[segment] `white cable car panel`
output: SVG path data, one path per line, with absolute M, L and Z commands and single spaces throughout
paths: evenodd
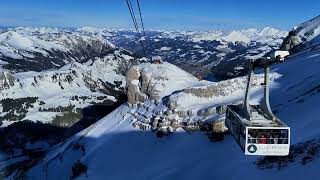
M 290 128 L 288 127 L 246 127 L 246 133 L 245 154 L 248 155 L 252 155 L 273 156 L 285 156 L 289 154 L 290 146 Z

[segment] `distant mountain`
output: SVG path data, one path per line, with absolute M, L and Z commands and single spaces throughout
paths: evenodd
M 73 30 L 49 28 L 10 28 L 8 29 L 3 29 L 0 35 L 0 104 L 3 108 L 0 112 L 0 123 L 10 124 L 22 120 L 26 120 L 39 121 L 49 123 L 54 122 L 56 118 L 60 118 L 71 112 L 75 112 L 89 106 L 108 100 L 110 107 L 124 94 L 125 78 L 128 68 L 139 60 L 130 52 L 117 47 L 107 40 L 105 34 L 90 34 Z M 70 126 L 79 120 L 79 116 L 67 119 L 57 126 Z M 56 110 L 60 107 L 64 108 L 71 106 L 70 112 Z M 30 98 L 35 98 L 36 101 L 28 102 Z M 29 105 L 21 107 L 23 103 Z M 18 107 L 19 111 L 15 111 Z
M 101 105 L 105 105 L 106 111 L 119 101 L 123 101 L 119 98 L 124 94 L 125 78 L 118 70 L 118 61 L 111 59 L 115 56 L 107 56 L 104 58 L 100 58 L 87 64 L 81 64 L 76 62 L 66 65 L 58 70 L 54 70 L 39 72 L 30 71 L 13 74 L 5 70 L 0 71 L 0 105 L 3 109 L 0 113 L 0 124 L 8 125 L 23 120 L 30 120 L 53 124 L 62 127 L 70 127 L 82 118 L 83 114 L 82 110 L 88 106 Z M 120 61 L 120 56 L 118 60 Z
M 289 156 L 245 157 L 242 151 L 231 135 L 226 135 L 224 139 L 219 142 L 212 142 L 207 139 L 205 131 L 212 130 L 213 122 L 217 123 L 225 120 L 225 105 L 242 102 L 247 78 L 240 77 L 218 82 L 201 81 L 176 66 L 166 62 L 162 64 L 144 63 L 131 68 L 127 77 L 129 87 L 127 92 L 132 104 L 124 104 L 96 123 L 60 144 L 51 149 L 41 160 L 36 159 L 30 163 L 33 167 L 27 171 L 14 171 L 12 177 L 30 177 L 35 180 L 49 179 L 90 179 L 94 180 L 107 179 L 158 179 L 162 180 L 173 179 L 237 179 L 238 177 L 268 180 L 273 179 L 312 179 L 319 174 L 318 168 L 320 163 L 319 156 L 319 122 L 317 118 L 319 113 L 320 89 L 319 51 L 301 51 L 302 56 L 291 56 L 283 62 L 274 66 L 270 74 L 271 90 L 271 105 L 277 117 L 291 127 L 291 150 Z M 260 73 L 254 76 L 254 85 L 252 99 L 252 103 L 258 103 L 262 99 L 263 77 Z
M 56 145 L 67 138 L 92 125 L 89 129 L 95 126 L 96 122 L 126 101 L 125 93 L 127 89 L 132 96 L 128 95 L 129 101 L 147 100 L 154 96 L 147 113 L 163 113 L 161 108 L 168 106 L 176 109 L 178 114 L 183 116 L 197 112 L 182 110 L 191 107 L 197 107 L 201 116 L 215 112 L 216 106 L 208 109 L 204 105 L 209 102 L 215 102 L 218 107 L 222 105 L 216 96 L 222 96 L 222 101 L 238 92 L 236 100 L 239 100 L 239 91 L 243 90 L 244 81 L 242 77 L 232 80 L 219 83 L 200 81 L 191 74 L 213 75 L 217 79 L 224 79 L 241 75 L 244 69 L 241 65 L 249 59 L 262 57 L 267 51 L 277 47 L 283 36 L 284 32 L 269 28 L 261 30 L 247 30 L 235 31 L 228 33 L 220 31 L 203 32 L 163 31 L 148 31 L 146 41 L 148 57 L 155 55 L 161 55 L 166 62 L 160 65 L 145 63 L 149 59 L 141 58 L 142 52 L 134 31 L 109 29 L 99 29 L 87 27 L 76 29 L 36 28 L 20 27 L 22 28 L 3 28 L 0 33 L 0 162 L 0 179 L 4 176 L 17 173 L 11 166 L 27 169 L 35 164 L 34 158 L 39 160 Z M 138 79 L 132 79 L 126 76 L 128 71 L 134 65 L 138 65 Z M 144 118 L 137 117 L 137 126 L 144 126 L 141 122 Z M 124 113 L 116 116 L 130 116 L 127 111 L 115 111 Z M 120 119 L 115 116 L 111 122 L 116 122 Z M 134 107 L 143 104 L 138 102 L 131 110 L 136 111 Z M 199 123 L 194 118 L 190 123 Z M 75 150 L 83 147 L 75 145 Z M 200 102 L 196 106 L 191 102 Z M 197 97 L 187 96 L 189 93 Z M 109 127 L 100 126 L 105 130 Z M 193 74 L 183 71 L 188 70 Z M 191 100 L 185 103 L 185 99 Z M 91 132 L 87 130 L 81 132 Z
M 52 146 L 78 132 L 94 123 L 122 104 L 126 99 L 125 93 L 126 81 L 126 73 L 131 66 L 146 60 L 137 58 L 133 53 L 117 47 L 100 35 L 87 35 L 74 31 L 46 28 L 16 28 L 12 29 L 4 29 L 0 35 L 0 133 L 0 161 L 4 161 L 13 156 L 27 156 L 29 149 L 35 149 L 45 151 Z M 0 173 L 0 179 L 3 179 L 2 173 Z M 0 170 L 4 166 L 0 165 Z
M 226 79 L 244 74 L 247 70 L 242 66 L 248 59 L 255 59 L 263 56 L 269 51 L 273 49 L 278 49 L 284 39 L 287 35 L 287 32 L 268 27 L 261 30 L 253 29 L 241 30 L 228 32 L 218 31 L 201 32 L 169 31 L 150 31 L 146 32 L 147 37 L 145 42 L 149 56 L 160 55 L 167 61 L 181 67 L 185 70 L 195 75 L 213 76 L 217 79 Z M 108 39 L 116 45 L 123 48 L 142 55 L 142 51 L 139 43 L 138 43 L 134 32 L 125 30 L 108 30 L 109 37 Z M 100 29 L 99 31 L 93 31 L 96 33 L 101 33 Z M 89 33 L 93 33 L 92 29 L 90 29 Z
M 262 57 L 266 52 L 279 47 L 287 32 L 268 27 L 260 30 L 254 29 L 240 30 L 228 32 L 218 31 L 199 32 L 181 31 L 146 31 L 147 38 L 144 42 L 149 58 L 154 55 L 160 55 L 167 61 L 179 66 L 195 75 L 209 76 L 213 76 L 217 79 L 225 79 L 238 76 L 244 73 L 245 69 L 241 67 L 246 60 Z M 0 66 L 13 72 L 36 71 L 40 71 L 55 68 L 59 68 L 69 63 L 74 62 L 84 63 L 95 57 L 101 58 L 115 50 L 114 45 L 132 52 L 138 55 L 143 55 L 140 44 L 137 39 L 135 32 L 130 30 L 102 29 L 87 27 L 76 29 L 38 28 L 5 28 L 0 31 Z M 227 69 L 227 71 L 222 71 L 222 69 Z
M 92 36 L 88 36 L 75 31 L 65 29 L 45 28 L 9 28 L 7 29 L 3 29 L 0 33 L 0 65 L 4 68 L 8 69 L 14 72 L 33 71 L 40 71 L 54 68 L 58 68 L 72 62 L 77 62 L 84 63 L 95 57 L 103 57 L 115 50 L 115 46 L 108 41 L 101 35 Z
M 139 54 L 141 55 L 141 47 L 137 41 L 135 32 L 128 30 L 102 29 L 87 27 L 76 29 L 40 28 L 18 27 L 20 28 L 2 28 L 0 34 L 0 82 L 0 93 L 1 99 L 0 104 L 7 110 L 0 112 L 0 123 L 10 124 L 15 121 L 28 120 L 46 122 L 51 122 L 63 113 L 55 112 L 51 109 L 50 113 L 39 112 L 39 108 L 57 108 L 57 106 L 66 107 L 70 105 L 74 106 L 71 111 L 101 102 L 101 98 L 117 101 L 122 93 L 125 85 L 125 76 L 129 67 L 137 62 Z M 251 29 L 228 32 L 219 31 L 199 32 L 169 31 L 148 31 L 146 41 L 148 56 L 161 55 L 167 61 L 177 65 L 193 74 L 211 76 L 215 79 L 225 79 L 241 75 L 247 71 L 243 65 L 247 60 L 261 57 L 268 51 L 279 46 L 286 32 L 267 27 L 261 30 Z M 74 99 L 75 95 L 84 97 L 84 103 Z M 75 122 L 69 118 L 70 123 L 62 122 L 63 126 L 70 126 Z M 23 108 L 19 107 L 21 103 L 31 104 Z M 59 101 L 59 104 L 50 104 L 49 101 Z M 29 102 L 30 98 L 36 98 L 36 101 Z M 89 96 L 89 94 L 99 94 L 95 97 Z M 20 109 L 19 113 L 13 109 Z M 42 116 L 38 114 L 47 114 Z M 63 98 L 60 94 L 64 94 Z

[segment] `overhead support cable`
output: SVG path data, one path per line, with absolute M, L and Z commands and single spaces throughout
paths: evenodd
M 135 15 L 133 6 L 131 0 L 126 0 L 127 5 L 133 22 L 135 29 L 137 33 L 138 41 L 139 42 L 141 46 L 145 57 L 147 57 L 147 52 L 145 47 L 142 41 L 143 40 L 141 35 L 140 33 L 139 26 L 137 22 L 136 16 Z M 138 4 L 139 8 L 139 12 L 140 18 L 141 23 L 143 23 L 143 22 L 140 9 L 140 4 L 138 1 L 139 5 Z M 141 24 L 143 31 L 144 36 L 145 34 L 144 29 L 144 25 L 142 24 Z
M 140 4 L 140 0 L 137 0 L 138 10 L 139 10 L 140 20 L 142 28 L 143 35 L 145 38 L 145 30 L 142 16 Z

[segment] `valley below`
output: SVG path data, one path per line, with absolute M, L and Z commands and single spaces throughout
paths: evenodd
M 14 28 L 1 28 L 0 33 L 0 179 L 30 179 L 34 180 L 81 179 L 238 179 L 238 177 L 264 179 L 310 179 L 318 176 L 317 168 L 319 164 L 320 146 L 318 126 L 320 91 L 320 49 L 319 42 L 320 16 L 299 25 L 289 32 L 270 28 L 237 30 L 226 32 L 216 30 L 206 32 L 153 30 L 147 31 L 145 41 L 147 57 L 143 54 L 133 30 L 102 29 L 86 27 L 77 29 L 35 28 L 24 27 Z M 271 51 L 279 48 L 290 51 L 290 55 L 282 62 L 272 66 L 269 79 L 271 84 L 271 106 L 276 116 L 291 127 L 291 146 L 290 155 L 281 157 L 273 156 L 260 157 L 245 156 L 225 125 L 226 111 L 228 105 L 242 103 L 247 82 L 248 62 L 269 56 Z M 261 69 L 253 78 L 251 104 L 261 104 L 264 85 Z M 223 138 L 211 132 L 216 129 L 223 133 Z M 153 56 L 161 56 L 162 61 L 152 61 Z

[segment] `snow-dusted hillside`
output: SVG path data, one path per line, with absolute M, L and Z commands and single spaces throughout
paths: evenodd
M 295 52 L 304 48 L 315 48 L 319 47 L 320 39 L 320 15 L 316 17 L 301 24 L 294 27 L 292 31 L 290 31 L 289 35 L 284 41 L 282 45 L 282 48 L 288 50 L 293 49 Z
M 139 53 L 139 49 L 133 31 L 100 29 L 86 27 L 75 30 L 66 30 L 47 28 L 22 28 L 6 29 L 0 32 L 0 119 L 4 126 L 17 120 L 28 120 L 45 122 L 53 136 L 61 133 L 61 136 L 52 137 L 30 136 L 26 143 L 21 135 L 18 123 L 10 126 L 14 130 L 0 132 L 0 148 L 6 152 L 0 152 L 0 179 L 13 179 L 22 178 L 35 180 L 50 179 L 68 179 L 80 175 L 77 179 L 235 179 L 241 178 L 268 179 L 283 178 L 300 179 L 309 179 L 317 175 L 316 167 L 320 162 L 317 158 L 319 152 L 299 151 L 289 160 L 277 161 L 272 159 L 264 165 L 272 169 L 261 170 L 261 159 L 244 156 L 240 148 L 231 136 L 226 136 L 225 140 L 220 142 L 210 142 L 203 131 L 212 127 L 212 123 L 223 120 L 226 105 L 242 101 L 247 77 L 239 77 L 223 81 L 215 82 L 200 80 L 173 64 L 179 65 L 195 74 L 201 69 L 200 75 L 209 70 L 221 79 L 237 76 L 246 71 L 243 63 L 249 59 L 259 58 L 267 52 L 279 46 L 286 33 L 272 28 L 240 30 L 227 33 L 221 31 L 201 32 L 185 32 L 151 31 L 147 32 L 148 52 L 152 55 L 160 55 L 167 61 L 162 64 L 143 63 L 132 67 L 136 59 L 133 54 L 115 46 L 109 42 Z M 291 127 L 292 141 L 294 147 L 299 143 L 311 144 L 308 140 L 315 140 L 320 134 L 317 130 L 319 107 L 317 106 L 320 99 L 319 52 L 317 48 L 292 56 L 285 62 L 274 67 L 271 74 L 271 101 L 273 109 L 277 116 Z M 118 103 L 126 86 L 129 103 L 123 104 L 101 120 L 89 126 L 93 122 L 100 118 L 97 114 L 89 114 L 93 121 L 77 124 L 76 120 L 83 119 L 87 109 L 91 110 L 98 106 L 105 112 L 109 111 L 100 105 L 104 103 L 108 105 Z M 253 99 L 251 103 L 258 103 L 262 96 L 261 88 L 262 78 L 259 74 L 254 77 Z M 80 128 L 74 129 L 51 127 L 57 124 L 61 127 L 69 127 L 75 124 Z M 29 129 L 28 124 L 21 124 L 25 129 Z M 282 167 L 281 172 L 271 167 Z M 57 145 L 62 139 L 69 138 Z
M 125 82 L 125 76 L 129 67 L 137 62 L 137 58 L 130 52 L 117 47 L 107 40 L 108 32 L 91 33 L 91 28 L 85 28 L 74 30 L 51 28 L 36 28 L 21 27 L 4 29 L 0 33 L 0 105 L 1 109 L 0 116 L 0 124 L 8 125 L 15 121 L 26 120 L 45 122 L 52 122 L 65 116 L 72 116 L 69 123 L 60 121 L 57 125 L 69 126 L 73 124 L 81 118 L 79 111 L 91 105 L 104 103 L 112 106 L 124 92 Z
M 77 62 L 84 63 L 95 57 L 101 57 L 115 50 L 115 46 L 108 41 L 106 39 L 102 34 L 92 34 L 88 35 L 72 30 L 52 28 L 26 28 L 22 27 L 20 28 L 12 28 L 4 29 L 0 34 L 0 65 L 7 69 L 17 72 L 34 70 L 32 71 L 40 71 L 53 68 L 58 68 L 72 62 Z
M 97 104 L 108 101 L 112 102 L 116 102 L 122 93 L 125 82 L 125 77 L 117 73 L 118 61 L 112 59 L 114 56 L 107 56 L 104 58 L 98 59 L 88 64 L 73 63 L 65 66 L 57 70 L 38 72 L 34 72 L 30 71 L 21 73 L 11 74 L 11 81 L 6 80 L 8 85 L 0 86 L 0 104 L 2 108 L 0 115 L 1 124 L 7 125 L 17 121 L 24 120 L 40 121 L 47 123 L 52 122 L 58 116 L 62 117 L 69 113 L 80 113 L 76 110 L 80 110 L 90 105 Z M 79 120 L 78 115 L 72 119 L 67 120 L 55 125 L 70 126 Z M 9 103 L 9 99 L 13 103 L 25 103 L 29 105 L 20 109 L 18 105 L 16 106 Z M 27 98 L 37 98 L 34 101 L 27 103 Z M 67 109 L 59 111 L 59 107 Z
M 162 138 L 157 138 L 147 125 L 141 129 L 141 123 L 147 123 L 147 118 L 159 114 L 167 119 L 166 109 L 170 108 L 167 95 L 158 103 L 151 101 L 145 101 L 142 105 L 134 106 L 123 105 L 97 123 L 79 133 L 55 148 L 37 165 L 25 175 L 32 179 L 58 179 L 67 179 L 72 176 L 72 168 L 78 160 L 87 167 L 86 174 L 82 174 L 78 179 L 154 179 L 235 179 L 241 178 L 268 179 L 312 179 L 318 175 L 317 168 L 320 162 L 317 158 L 302 165 L 302 158 L 309 155 L 302 152 L 290 161 L 282 164 L 281 170 L 276 169 L 260 170 L 256 164 L 260 160 L 255 157 L 245 156 L 238 145 L 231 136 L 227 136 L 224 141 L 214 143 L 209 141 L 202 132 L 188 134 L 180 127 L 174 133 Z M 292 144 L 303 143 L 309 140 L 316 138 L 320 135 L 318 128 L 320 124 L 317 118 L 319 111 L 318 103 L 320 99 L 319 88 L 320 77 L 319 64 L 320 52 L 314 51 L 299 56 L 293 57 L 284 62 L 272 68 L 271 104 L 277 116 L 291 127 L 292 137 Z M 219 86 L 218 83 L 198 82 L 191 87 L 189 83 L 183 91 L 175 92 L 169 96 L 169 101 L 181 98 L 180 105 L 186 105 L 196 112 L 200 109 L 214 105 L 234 102 L 240 100 L 243 89 L 239 88 L 246 82 L 240 79 L 219 82 L 228 86 Z M 195 99 L 197 91 L 190 91 L 186 89 L 205 88 L 212 85 L 214 93 L 205 101 L 200 101 L 199 97 Z M 184 119 L 203 116 L 214 120 L 222 117 L 195 113 L 188 113 Z M 259 100 L 262 95 L 258 87 L 253 100 Z M 259 74 L 256 80 L 259 88 Z M 179 114 L 178 118 L 183 121 L 183 117 Z M 177 113 L 175 105 L 172 112 Z M 78 145 L 84 148 L 77 149 Z M 183 97 L 179 96 L 183 93 Z
M 244 62 L 250 59 L 256 59 L 265 55 L 268 51 L 279 48 L 283 39 L 287 36 L 287 32 L 268 27 L 259 30 L 255 29 L 237 30 L 226 32 L 218 30 L 214 30 L 206 32 L 178 31 L 147 31 L 146 36 L 147 52 L 151 55 L 160 55 L 167 61 L 176 65 L 193 74 L 199 74 L 213 76 L 218 79 L 225 79 L 242 75 L 247 70 L 243 68 L 237 68 L 243 66 Z M 142 51 L 133 31 L 121 30 L 109 30 L 109 40 L 118 46 L 129 50 L 133 52 L 141 53 Z M 96 30 L 94 34 L 102 32 L 100 30 Z
M 107 33 L 94 34 L 87 32 L 90 28 L 74 30 L 47 28 L 12 28 L 1 30 L 0 35 L 0 150 L 0 179 L 4 179 L 2 174 L 8 172 L 2 168 L 8 163 L 2 161 L 19 162 L 23 161 L 33 153 L 44 153 L 53 146 L 89 126 L 106 115 L 119 106 L 125 101 L 126 73 L 131 66 L 147 60 L 143 58 L 137 58 L 133 53 L 117 47 L 106 39 Z
M 130 30 L 104 29 L 86 27 L 77 29 L 39 28 L 20 27 L 18 28 L 12 28 L 2 29 L 0 33 L 0 66 L 15 72 L 34 71 L 40 71 L 55 68 L 59 68 L 69 63 L 74 62 L 84 63 L 95 57 L 101 57 L 112 52 L 120 47 L 128 50 L 134 53 L 142 54 L 142 49 L 137 41 L 135 32 Z M 260 30 L 255 29 L 239 30 L 228 32 L 216 30 L 205 32 L 173 31 L 147 31 L 146 36 L 146 48 L 149 56 L 156 55 L 160 55 L 167 61 L 176 65 L 180 66 L 185 70 L 194 74 L 210 75 L 214 74 L 218 79 L 224 79 L 241 75 L 245 70 L 236 67 L 242 66 L 244 61 L 261 57 L 267 52 L 279 46 L 286 35 L 287 32 L 268 27 Z M 228 72 L 220 71 L 227 66 L 229 67 Z
M 228 43 L 230 42 L 234 43 L 238 42 L 239 43 L 243 43 L 247 44 L 251 41 L 260 42 L 258 43 L 273 45 L 279 45 L 279 43 L 282 43 L 282 39 L 287 36 L 287 32 L 269 27 L 267 27 L 260 30 L 256 29 L 235 30 L 228 33 L 224 33 L 223 31 L 214 31 L 210 32 L 198 33 L 195 34 L 191 37 L 193 41 L 209 41 L 216 40 L 222 42 Z

